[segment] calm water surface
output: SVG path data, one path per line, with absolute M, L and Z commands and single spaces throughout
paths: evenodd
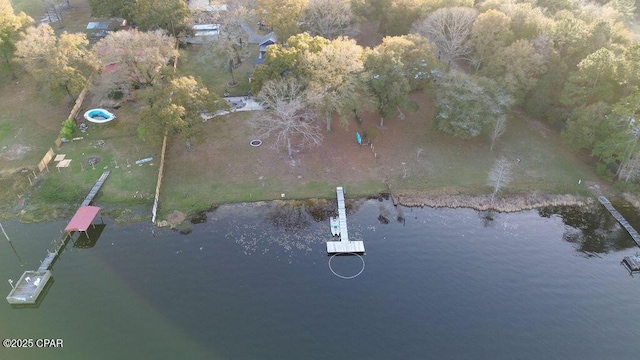
M 631 277 L 619 263 L 623 256 L 635 254 L 638 248 L 609 215 L 595 209 L 561 208 L 496 215 L 494 221 L 483 221 L 483 213 L 462 209 L 396 209 L 387 201 L 368 200 L 356 203 L 348 219 L 351 238 L 366 241 L 365 270 L 354 280 L 343 280 L 330 273 L 324 243 L 330 236 L 328 220 L 318 222 L 303 209 L 272 204 L 225 206 L 208 215 L 206 223 L 195 225 L 189 236 L 143 224 L 120 227 L 105 219 L 107 225 L 93 248 L 79 248 L 70 244 L 53 268 L 54 282 L 38 308 L 16 308 L 0 303 L 0 338 L 62 338 L 64 349 L 0 349 L 0 359 L 473 359 L 619 359 L 640 357 L 640 276 Z M 0 237 L 0 279 L 4 284 L 3 297 L 11 290 L 6 279 L 17 280 L 23 271 L 35 269 L 66 221 L 42 224 L 3 223 L 14 245 Z M 348 277 L 363 267 L 359 257 L 333 257 L 333 270 Z M 625 214 L 637 220 L 635 211 L 627 209 Z

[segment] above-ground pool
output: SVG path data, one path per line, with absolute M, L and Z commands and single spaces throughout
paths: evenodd
M 108 111 L 103 109 L 92 109 L 87 111 L 84 115 L 85 119 L 91 122 L 96 123 L 105 123 L 110 121 L 116 118 L 116 116 Z

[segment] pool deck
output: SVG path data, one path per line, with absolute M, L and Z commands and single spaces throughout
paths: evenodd
M 365 252 L 364 244 L 363 241 L 350 241 L 349 238 L 346 217 L 346 212 L 344 195 L 344 191 L 342 187 L 337 187 L 338 211 L 339 215 L 338 216 L 340 241 L 327 241 L 327 253 L 329 254 L 352 253 L 361 254 Z M 333 224 L 329 224 L 331 225 L 333 230 Z

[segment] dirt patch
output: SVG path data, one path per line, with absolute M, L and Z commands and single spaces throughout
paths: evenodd
M 0 151 L 0 158 L 5 160 L 10 161 L 20 160 L 24 158 L 27 153 L 33 149 L 33 147 L 20 144 L 16 144 L 12 145 L 3 147 Z
M 176 210 L 167 216 L 167 221 L 171 227 L 174 227 L 182 223 L 183 223 L 186 218 L 185 214 L 181 212 Z

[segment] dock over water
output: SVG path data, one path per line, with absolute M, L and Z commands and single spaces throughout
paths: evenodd
M 599 196 L 598 199 L 599 201 L 611 214 L 629 234 L 639 247 L 640 245 L 640 235 L 628 222 L 613 206 L 607 198 L 603 196 Z
M 338 187 L 336 188 L 338 204 L 338 217 L 340 241 L 327 241 L 327 250 L 328 254 L 351 253 L 365 253 L 364 243 L 361 241 L 351 241 L 349 240 L 346 216 L 346 212 L 344 195 L 344 191 L 342 187 Z
M 51 269 L 53 265 L 71 237 L 71 232 L 64 232 L 57 240 L 52 250 L 47 250 L 47 254 L 39 266 L 38 270 L 32 271 L 25 271 L 15 285 L 12 290 L 6 298 L 9 304 L 16 305 L 32 305 L 37 304 L 38 298 L 52 277 Z M 88 207 L 110 173 L 109 171 L 105 171 L 97 181 L 83 202 L 79 209 L 80 211 L 84 207 Z M 91 222 L 92 218 L 87 222 Z

